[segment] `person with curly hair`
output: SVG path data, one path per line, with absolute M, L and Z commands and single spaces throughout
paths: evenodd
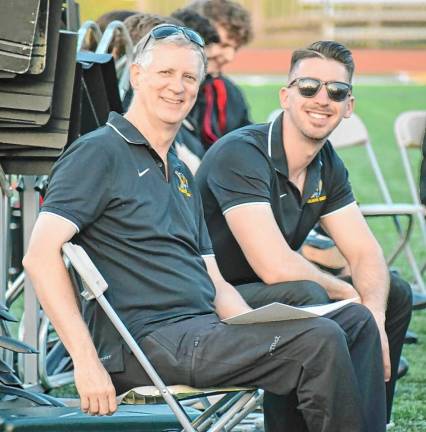
M 186 8 L 197 12 L 207 18 L 214 26 L 220 37 L 217 51 L 214 56 L 208 56 L 208 74 L 200 90 L 196 104 L 190 114 L 189 118 L 196 127 L 196 133 L 206 149 L 222 136 L 236 129 L 250 124 L 248 107 L 241 91 L 229 78 L 223 75 L 223 70 L 225 66 L 234 60 L 237 50 L 251 41 L 253 37 L 251 18 L 249 12 L 237 2 L 230 0 L 195 0 Z

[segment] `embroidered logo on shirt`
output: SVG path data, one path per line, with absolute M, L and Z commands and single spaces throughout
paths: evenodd
M 177 177 L 178 177 L 179 181 L 178 189 L 182 194 L 188 198 L 192 196 L 192 194 L 189 189 L 188 181 L 184 174 L 182 172 L 175 170 L 174 172 Z
M 320 179 L 318 183 L 318 185 L 315 191 L 307 201 L 308 204 L 316 203 L 324 201 L 328 198 L 327 197 L 326 195 L 322 195 L 322 191 L 323 183 L 321 179 Z
M 150 169 L 151 168 L 146 168 L 145 170 L 141 171 L 138 169 L 138 176 L 141 177 L 147 173 Z

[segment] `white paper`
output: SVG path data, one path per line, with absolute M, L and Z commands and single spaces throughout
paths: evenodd
M 298 319 L 318 317 L 339 309 L 344 306 L 359 299 L 355 298 L 352 298 L 328 304 L 302 307 L 296 307 L 281 303 L 275 302 L 248 312 L 225 319 L 223 322 L 229 324 L 245 324 L 260 323 Z

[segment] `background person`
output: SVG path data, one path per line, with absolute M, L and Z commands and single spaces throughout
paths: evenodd
M 251 123 L 249 119 L 249 112 L 247 104 L 241 91 L 230 79 L 223 74 L 223 68 L 233 60 L 238 49 L 250 42 L 253 37 L 250 13 L 238 3 L 231 0 L 195 0 L 188 7 L 209 19 L 219 33 L 220 43 L 214 54 L 209 56 L 209 72 L 201 88 L 195 105 L 189 116 L 193 124 L 197 126 L 196 133 L 207 150 L 218 138 L 233 130 Z
M 205 17 L 198 13 L 190 7 L 186 7 L 175 11 L 170 15 L 174 18 L 179 20 L 187 27 L 191 28 L 199 33 L 203 38 L 205 42 L 205 50 L 207 58 L 207 76 L 216 70 L 216 57 L 221 55 L 222 47 L 221 49 L 219 35 L 212 23 Z M 181 127 L 177 135 L 175 144 L 178 156 L 190 169 L 194 175 L 205 153 L 205 149 L 198 133 L 198 125 L 195 123 L 196 119 L 189 115 L 183 122 Z

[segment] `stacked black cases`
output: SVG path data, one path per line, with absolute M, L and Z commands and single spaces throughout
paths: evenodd
M 7 174 L 48 174 L 52 164 L 63 150 L 69 139 L 71 111 L 76 72 L 76 51 L 77 33 L 60 30 L 61 26 L 62 0 L 3 0 L 2 5 L 10 11 L 9 16 L 3 13 L 0 17 L 0 48 L 7 46 L 8 38 L 20 39 L 18 42 L 8 41 L 15 49 L 22 48 L 19 52 L 4 51 L 0 57 L 0 163 Z M 16 36 L 11 30 L 20 28 Z

